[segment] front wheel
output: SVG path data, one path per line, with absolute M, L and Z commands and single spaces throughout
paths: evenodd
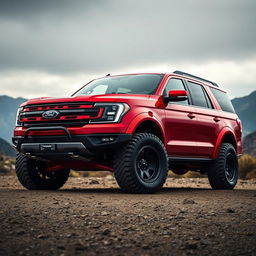
M 163 185 L 167 177 L 168 167 L 167 154 L 164 146 L 160 139 L 154 135 L 149 133 L 139 133 L 134 135 L 132 139 L 121 152 L 116 154 L 114 162 L 114 171 L 115 177 L 118 183 L 122 190 L 132 193 L 153 193 L 159 190 Z
M 213 189 L 233 189 L 235 186 L 237 182 L 238 178 L 238 161 L 235 149 L 234 148 L 231 144 L 227 143 L 222 143 L 220 147 L 218 159 L 217 157 L 209 167 L 208 172 L 208 177 L 210 184 Z
M 46 172 L 47 167 L 45 163 L 40 161 L 33 160 L 25 156 L 24 154 L 18 153 L 16 161 L 16 173 L 19 180 L 22 185 L 26 188 L 30 190 L 54 190 L 58 189 L 64 185 L 68 178 L 70 170 L 61 170 L 54 172 Z

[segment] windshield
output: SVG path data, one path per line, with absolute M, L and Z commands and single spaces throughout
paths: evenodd
M 78 91 L 74 96 L 83 95 L 90 95 L 113 94 L 144 94 L 148 95 L 150 94 L 154 94 L 159 84 L 163 77 L 163 74 L 143 74 L 141 75 L 130 75 L 124 76 L 108 77 L 100 79 L 95 80 L 85 86 Z

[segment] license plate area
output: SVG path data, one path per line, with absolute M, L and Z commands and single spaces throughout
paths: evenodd
M 40 151 L 49 152 L 56 151 L 56 144 L 46 143 L 48 144 L 39 144 L 39 149 Z

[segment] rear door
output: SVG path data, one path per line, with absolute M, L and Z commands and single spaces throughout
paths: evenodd
M 203 84 L 196 83 L 193 81 L 187 80 L 186 83 L 191 96 L 191 100 L 194 107 L 194 113 L 196 117 L 196 123 L 193 124 L 194 138 L 197 143 L 197 157 L 209 157 L 213 154 L 215 142 L 218 135 L 220 131 L 223 126 L 223 121 L 218 110 L 214 109 L 213 104 L 210 99 L 203 85 Z
M 190 103 L 190 99 L 178 102 L 169 102 L 165 109 L 165 117 L 164 124 L 167 144 L 166 146 L 168 155 L 175 156 L 197 156 L 197 147 L 195 133 L 196 121 L 196 117 L 194 113 L 194 107 Z M 167 82 L 162 96 L 167 96 L 170 90 L 187 90 L 186 86 L 182 79 L 171 77 Z

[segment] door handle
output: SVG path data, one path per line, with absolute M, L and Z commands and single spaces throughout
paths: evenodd
M 196 117 L 193 113 L 189 113 L 187 116 L 191 119 L 195 118 Z
M 212 119 L 216 122 L 219 122 L 220 120 L 220 118 L 219 117 L 215 117 Z

